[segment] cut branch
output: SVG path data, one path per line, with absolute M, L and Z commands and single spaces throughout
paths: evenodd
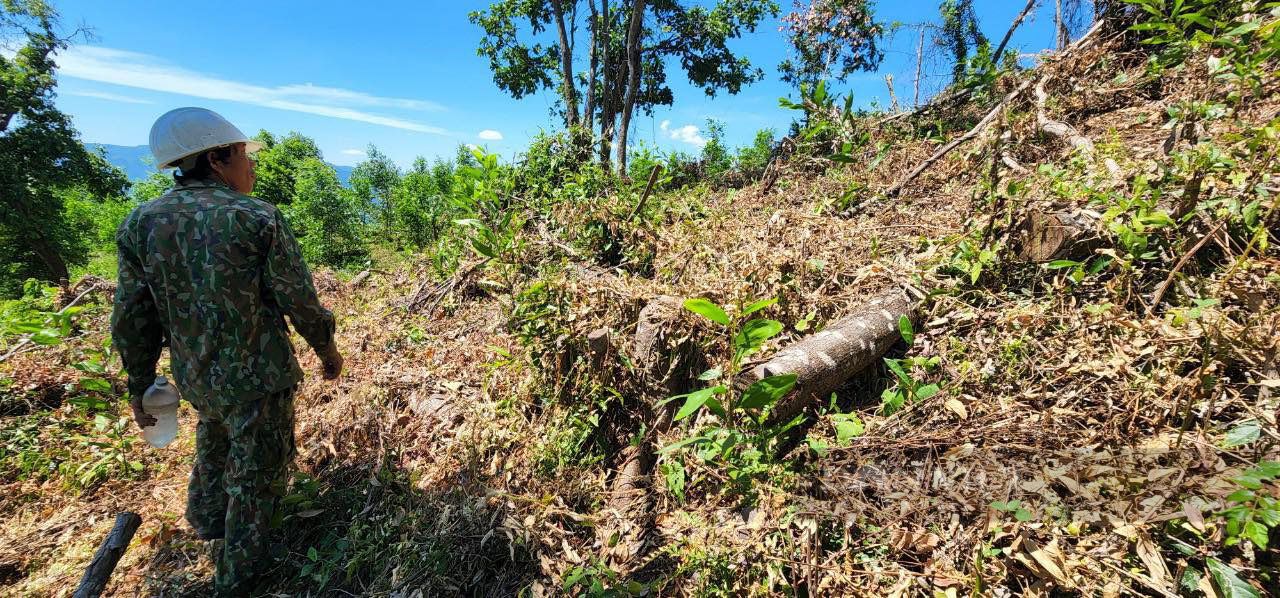
M 118 515 L 110 532 L 98 549 L 92 561 L 87 569 L 73 598 L 96 598 L 102 594 L 116 566 L 128 547 L 142 520 L 140 516 L 130 511 Z

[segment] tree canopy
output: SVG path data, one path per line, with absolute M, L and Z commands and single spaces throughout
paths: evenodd
M 64 282 L 69 278 L 68 266 L 85 262 L 88 251 L 85 236 L 92 233 L 72 225 L 64 211 L 64 191 L 75 187 L 98 199 L 122 196 L 129 186 L 126 177 L 99 155 L 86 150 L 67 116 L 54 107 L 54 54 L 68 43 L 56 34 L 56 14 L 43 2 L 36 0 L 5 0 L 0 6 L 0 34 L 26 40 L 11 58 L 0 53 L 0 165 L 0 249 L 5 265 L 0 280 L 9 295 L 25 277 Z

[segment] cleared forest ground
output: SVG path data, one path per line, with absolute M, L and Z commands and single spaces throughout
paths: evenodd
M 1280 262 L 1274 239 L 1277 103 L 1269 91 L 1216 117 L 1170 122 L 1189 103 L 1224 103 L 1227 91 L 1193 67 L 1152 79 L 1144 52 L 1122 33 L 1101 32 L 1069 53 L 995 83 L 990 99 L 1023 89 L 974 140 L 945 156 L 892 199 L 877 196 L 943 144 L 978 123 L 995 103 L 974 100 L 936 119 L 854 120 L 854 131 L 868 134 L 842 166 L 797 153 L 769 179 L 734 190 L 683 189 L 655 194 L 633 218 L 635 194 L 560 204 L 523 226 L 515 259 L 474 259 L 441 279 L 427 258 L 396 263 L 366 277 L 317 271 L 317 287 L 335 313 L 347 370 L 335 385 L 320 380 L 315 356 L 300 356 L 309 377 L 298 394 L 298 475 L 284 503 L 280 537 L 290 551 L 264 591 L 284 595 L 1104 595 L 1261 595 L 1277 586 L 1277 526 L 1231 528 L 1226 511 L 1247 503 L 1260 523 L 1277 492 L 1277 435 Z M 117 466 L 79 491 L 55 473 L 5 471 L 0 497 L 0 595 L 69 595 L 117 512 L 138 511 L 145 523 L 115 574 L 109 595 L 202 595 L 209 590 L 210 560 L 182 520 L 195 414 L 183 409 L 184 435 L 162 452 L 123 443 L 59 397 L 82 373 L 68 367 L 105 340 L 109 282 L 85 297 L 78 337 L 50 349 L 20 352 L 0 366 L 8 379 L 4 441 L 84 463 L 105 452 L 142 467 Z M 857 375 L 782 437 L 776 455 L 732 462 L 667 448 L 718 418 L 705 412 L 655 431 L 653 415 L 683 402 L 654 406 L 675 385 L 687 393 L 702 387 L 696 375 L 730 360 L 729 335 L 688 310 L 662 317 L 655 339 L 669 367 L 661 381 L 641 373 L 635 347 L 642 310 L 657 297 L 705 298 L 735 313 L 758 299 L 778 299 L 761 313 L 783 326 L 752 358 L 757 361 L 834 321 L 883 290 L 904 287 L 918 305 L 919 323 L 886 355 L 907 379 L 883 363 Z M 1023 258 L 1029 215 L 1083 212 L 1098 223 L 1084 251 L 1034 263 Z M 629 446 L 657 449 L 637 495 L 618 502 L 615 487 Z M 1065 121 L 1094 144 L 1091 154 L 1043 131 L 1044 120 Z M 1194 187 L 1191 207 L 1166 226 L 1152 214 L 1177 215 Z M 83 436 L 108 446 L 76 445 Z M 34 439 L 14 440 L 26 425 Z M 884 407 L 897 391 L 901 408 Z M 1037 106 L 1035 84 L 1048 98 Z

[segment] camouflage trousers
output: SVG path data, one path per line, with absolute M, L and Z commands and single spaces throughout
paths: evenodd
M 267 563 L 270 525 L 277 502 L 285 493 L 289 467 L 295 454 L 294 431 L 294 387 L 260 399 L 237 405 L 212 406 L 198 400 L 192 402 L 199 414 L 196 439 L 196 458 L 189 484 L 186 518 L 203 539 L 223 539 L 221 553 L 213 555 L 216 564 L 215 587 L 219 595 L 235 596 L 247 594 L 248 585 Z

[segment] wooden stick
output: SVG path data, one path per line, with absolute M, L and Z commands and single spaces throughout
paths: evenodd
M 131 512 L 125 512 L 118 515 L 111 530 L 100 546 L 84 575 L 78 588 L 72 598 L 96 598 L 102 594 L 113 571 L 129 545 L 142 520 L 140 516 Z
M 628 222 L 633 219 L 639 214 L 646 202 L 656 182 L 658 176 L 663 169 L 662 165 L 658 164 L 652 168 L 645 190 L 640 200 L 627 218 Z
M 1175 265 L 1166 278 L 1158 288 L 1151 303 L 1146 310 L 1146 317 L 1150 317 L 1162 299 L 1177 274 L 1190 258 L 1196 254 L 1206 243 L 1211 237 L 1215 236 L 1225 223 L 1225 221 L 1218 225 L 1196 243 L 1189 251 L 1185 253 Z

